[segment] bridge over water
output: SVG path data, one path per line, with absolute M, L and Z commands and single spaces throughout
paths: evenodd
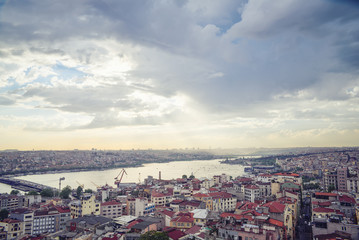
M 12 188 L 26 192 L 31 191 L 41 192 L 43 190 L 47 188 L 49 188 L 55 191 L 57 189 L 52 187 L 37 183 L 25 180 L 18 179 L 12 178 L 0 177 L 0 183 L 6 184 L 11 186 Z

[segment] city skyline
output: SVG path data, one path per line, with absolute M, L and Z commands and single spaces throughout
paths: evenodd
M 282 1 L 146 1 L 15 1 L 0 2 L 0 150 L 10 149 L 29 150 L 108 149 L 237 148 L 327 147 L 358 146 L 359 126 L 359 4 L 354 1 L 327 0 L 304 2 L 298 0 Z

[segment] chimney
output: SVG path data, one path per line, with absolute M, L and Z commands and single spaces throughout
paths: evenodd
M 161 171 L 159 171 L 159 180 L 161 180 Z

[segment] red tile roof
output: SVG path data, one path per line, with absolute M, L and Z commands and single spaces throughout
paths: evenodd
M 184 232 L 187 234 L 195 234 L 200 232 L 201 228 L 201 226 L 195 225 L 189 229 Z
M 281 221 L 269 218 L 268 221 L 269 223 L 280 227 L 284 227 L 284 223 Z
M 298 177 L 301 175 L 294 173 L 276 173 L 273 175 L 278 176 L 289 176 L 294 177 Z
M 59 213 L 67 213 L 71 212 L 70 208 L 66 206 L 54 206 Z
M 164 195 L 173 195 L 173 190 L 175 189 L 171 188 L 167 188 L 167 191 L 169 193 Z
M 201 193 L 197 193 L 192 196 L 194 197 L 201 198 L 206 197 L 210 197 L 208 196 L 210 195 Z
M 171 194 L 169 190 L 168 193 L 156 192 L 158 191 L 154 190 L 151 192 L 151 196 L 154 197 L 161 197 L 172 196 L 173 194 L 173 190 Z
M 175 214 L 175 212 L 167 210 L 164 210 L 160 212 L 164 213 L 163 214 L 172 218 Z
M 276 200 L 279 201 L 281 203 L 286 204 L 284 203 L 290 204 L 294 204 L 297 200 L 293 198 L 287 197 L 282 197 Z
M 193 201 L 185 201 L 179 204 L 179 205 L 184 206 L 188 206 L 199 207 L 202 202 L 195 200 Z
M 3 220 L 0 222 L 9 223 L 17 223 L 22 222 L 20 220 L 7 218 Z
M 270 202 L 262 205 L 262 206 L 267 207 L 269 208 L 269 212 L 274 213 L 284 213 L 285 207 L 285 205 L 280 203 L 276 201 L 272 201 L 274 202 Z
M 232 194 L 231 194 L 224 192 L 212 192 L 214 193 L 209 193 L 209 196 L 213 197 L 228 198 L 232 198 Z
M 194 219 L 192 217 L 186 216 L 179 216 L 172 218 L 171 222 L 180 222 L 193 223 Z
M 246 203 L 242 205 L 239 209 L 241 210 L 245 210 L 254 209 L 258 206 L 258 204 L 251 202 L 246 202 Z
M 232 217 L 236 219 L 237 220 L 238 220 L 242 219 L 241 215 L 232 213 L 225 212 L 221 214 L 220 217 L 223 218 Z
M 251 178 L 242 177 L 236 180 L 239 182 L 250 182 L 254 180 Z
M 118 205 L 121 205 L 121 203 L 116 201 L 107 201 L 109 202 L 105 202 L 101 203 L 101 206 Z
M 250 221 L 253 221 L 253 216 L 251 215 L 240 215 L 240 219 L 246 219 Z
M 203 231 L 202 233 L 201 233 L 198 235 L 196 236 L 202 239 L 205 239 L 206 235 Z
M 33 210 L 26 208 L 18 208 L 14 210 L 13 209 L 12 213 L 20 214 L 27 213 L 31 213 Z
M 177 230 L 173 230 L 167 233 L 169 238 L 174 239 L 172 240 L 177 240 L 186 235 L 185 233 L 181 231 L 176 229 Z
M 350 203 L 354 204 L 356 203 L 355 199 L 351 197 L 346 195 L 341 195 L 343 196 L 339 196 L 339 201 L 342 202 Z
M 315 195 L 318 196 L 328 196 L 331 197 L 329 196 L 333 197 L 338 195 L 335 193 L 330 193 L 320 192 L 316 192 Z
M 327 207 L 331 206 L 331 202 L 329 201 L 325 201 L 327 202 L 320 202 L 316 203 L 319 205 L 317 206 L 323 207 Z
M 122 236 L 119 235 L 118 237 L 117 234 L 113 234 L 115 235 L 112 237 L 103 237 L 102 240 L 117 240 Z
M 130 229 L 135 225 L 141 222 L 143 222 L 143 220 L 139 219 L 137 220 L 135 220 L 129 223 L 126 228 L 129 229 Z
M 319 234 L 314 236 L 315 239 L 322 240 L 344 240 L 351 239 L 351 235 L 349 233 L 339 232 L 334 232 L 336 233 L 324 234 Z
M 319 208 L 315 208 L 311 211 L 315 212 L 319 212 L 330 213 L 335 212 L 335 210 L 330 208 L 318 207 Z
M 254 210 L 248 210 L 243 212 L 239 215 L 249 215 L 256 216 L 260 216 L 261 214 Z

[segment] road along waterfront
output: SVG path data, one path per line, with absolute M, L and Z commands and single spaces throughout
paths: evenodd
M 149 176 L 153 176 L 155 178 L 159 178 L 159 172 L 161 172 L 161 179 L 172 179 L 179 178 L 185 175 L 189 176 L 193 173 L 196 178 L 206 177 L 210 178 L 214 175 L 219 175 L 223 173 L 233 177 L 240 176 L 244 174 L 243 166 L 239 165 L 233 165 L 223 164 L 219 163 L 224 159 L 216 159 L 213 160 L 176 161 L 165 163 L 155 163 L 145 164 L 140 167 L 136 167 L 126 168 L 127 175 L 123 176 L 122 182 L 127 183 L 131 182 L 138 183 L 139 181 L 143 182 L 143 180 Z M 16 178 L 42 184 L 53 187 L 58 188 L 59 184 L 59 180 L 62 176 L 66 178 L 61 183 L 62 188 L 68 185 L 73 188 L 76 188 L 80 185 L 77 183 L 83 184 L 85 188 L 96 189 L 95 185 L 101 185 L 108 184 L 114 187 L 114 179 L 119 173 L 122 168 L 112 169 L 100 171 L 98 170 L 94 171 L 76 172 L 54 173 L 30 175 L 17 177 Z M 0 193 L 5 191 L 3 190 L 1 184 L 0 186 Z

